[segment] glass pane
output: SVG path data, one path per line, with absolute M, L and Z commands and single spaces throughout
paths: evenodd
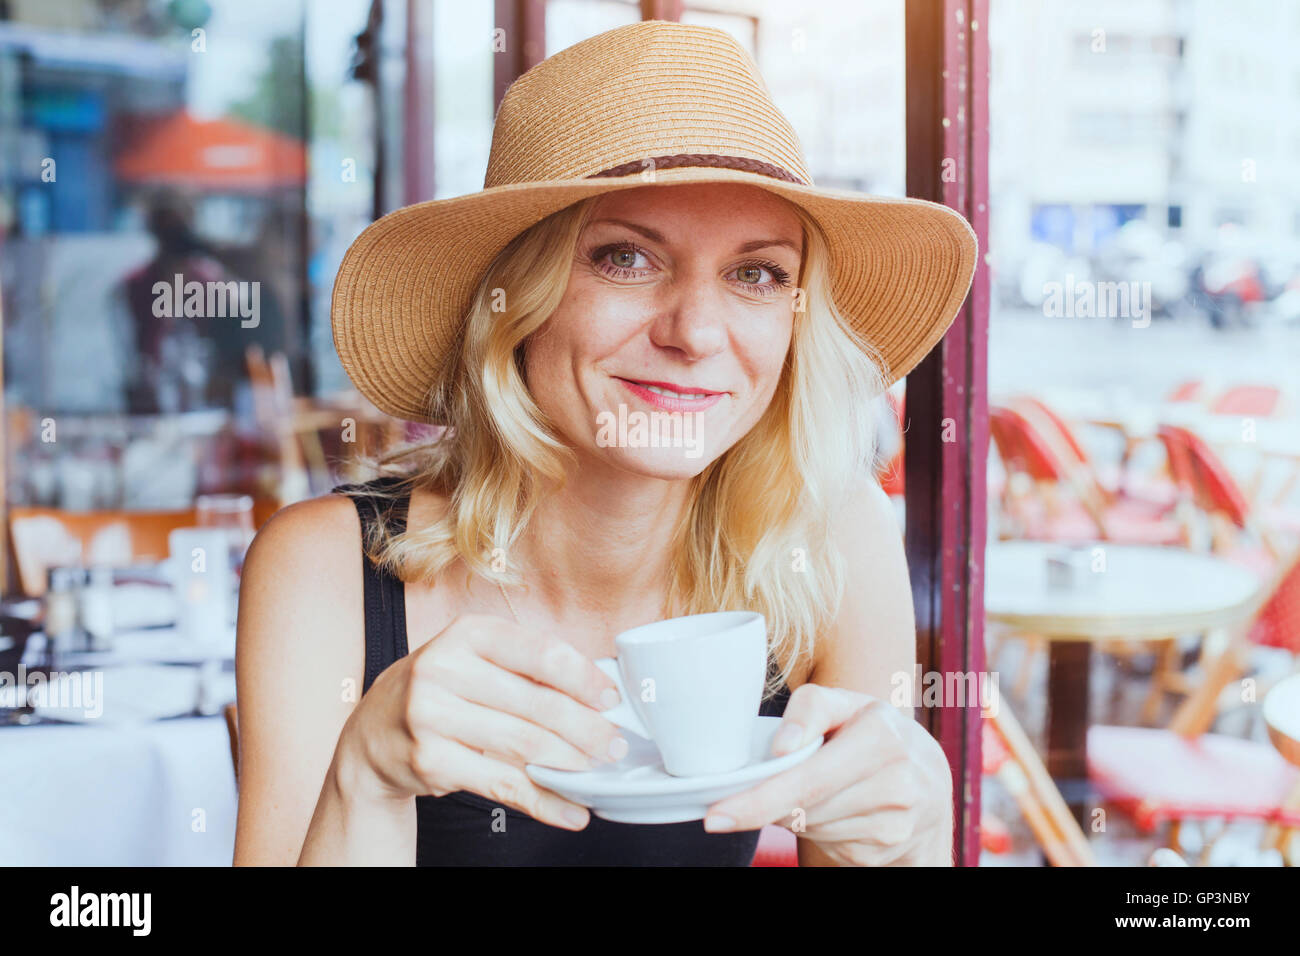
M 702 10 L 688 4 L 682 21 L 721 28 L 732 34 L 755 58 L 774 99 L 798 133 L 816 183 L 896 197 L 905 194 L 905 144 L 903 84 L 903 6 L 900 0 L 835 0 L 814 4 L 792 4 L 772 0 L 750 3 L 710 3 Z
M 613 28 L 641 20 L 639 6 L 634 0 L 547 0 L 545 17 L 546 57 L 551 55 L 580 41 Z
M 347 77 L 353 37 L 365 24 L 369 0 L 332 0 L 326 3 L 185 0 L 169 4 L 13 3 L 0 6 L 0 279 L 3 290 L 6 406 L 21 426 L 8 429 L 10 502 L 61 505 L 68 508 L 186 505 L 205 490 L 266 491 L 239 435 L 259 421 L 248 369 L 248 348 L 283 357 L 299 394 L 313 386 L 313 372 L 340 386 L 332 353 L 328 328 L 328 293 L 341 252 L 369 218 L 373 132 L 369 98 Z
M 993 426 L 989 462 L 990 553 L 985 605 L 994 621 L 1012 591 L 1024 628 L 1047 640 L 1023 641 L 1019 627 L 1000 643 L 988 666 L 1021 674 L 1009 700 L 1040 748 L 1043 712 L 1070 712 L 1069 697 L 1094 701 L 1090 715 L 1073 708 L 1073 733 L 1053 733 L 1053 750 L 1069 758 L 1085 753 L 1093 776 L 1144 801 L 1156 782 L 1111 731 L 1169 727 L 1185 681 L 1200 685 L 1222 646 L 1186 622 L 1201 609 L 1219 609 L 1225 629 L 1249 622 L 1226 601 L 1241 581 L 1265 598 L 1280 558 L 1294 553 L 1300 453 L 1296 359 L 1300 354 L 1300 249 L 1295 154 L 1300 141 L 1300 83 L 1294 54 L 1300 15 L 1292 5 L 1189 3 L 1137 0 L 1080 5 L 993 0 L 991 13 L 989 393 Z M 1064 781 L 1061 789 L 1086 804 L 1094 823 L 1104 807 L 1109 823 L 1088 833 L 1099 864 L 1143 864 L 1160 843 L 1083 781 Z M 1095 643 L 1091 666 L 1052 666 L 1053 679 L 1033 664 L 1033 645 L 1052 644 L 1051 612 L 1079 607 L 1075 635 L 1097 630 L 1094 615 L 1112 613 L 1127 621 L 1124 645 Z M 1214 865 L 1281 864 L 1280 855 L 1259 853 L 1264 826 L 1242 818 L 1202 861 Z M 1252 710 L 1210 693 L 1212 729 L 1281 762 L 1246 719 Z M 1188 801 L 1218 785 L 1189 761 L 1175 761 Z M 1264 672 L 1281 662 L 1252 645 L 1245 668 Z M 1178 818 L 1180 800 L 1151 797 Z M 1055 698 L 1059 681 L 1074 682 L 1069 693 Z M 1238 797 L 1223 790 L 1224 814 Z M 1160 730 L 1144 731 L 1162 749 Z
M 436 198 L 461 195 L 481 190 L 490 150 L 494 109 L 494 58 L 491 39 L 495 24 L 493 4 L 467 4 L 453 0 L 440 0 L 434 5 L 435 133 L 434 137 Z

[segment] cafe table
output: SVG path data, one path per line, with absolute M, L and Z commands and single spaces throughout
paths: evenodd
M 199 644 L 166 627 L 118 632 L 111 650 L 57 654 L 52 662 L 45 659 L 42 635 L 34 635 L 23 658 L 24 667 L 44 666 L 61 675 L 101 673 L 95 713 L 76 707 L 39 707 L 22 722 L 0 726 L 0 760 L 5 768 L 0 814 L 0 865 L 229 866 L 232 860 L 237 797 L 228 733 L 221 706 L 234 697 L 234 626 L 222 640 Z
M 1250 615 L 1258 598 L 1259 582 L 1250 571 L 1213 556 L 1175 548 L 1104 543 L 1067 547 L 1045 542 L 1011 541 L 990 544 L 986 551 L 984 604 L 987 619 L 1020 633 L 1033 635 L 1050 643 L 1047 701 L 1047 768 L 1063 789 L 1074 813 L 1083 824 L 1084 805 L 1078 794 L 1087 779 L 1087 738 L 1090 666 L 1093 643 L 1115 640 L 1152 641 L 1234 625 Z
M 1278 682 L 1265 696 L 1262 707 L 1262 715 L 1271 741 L 1282 756 L 1295 765 L 1300 766 L 1300 674 L 1295 674 Z
M 1265 695 L 1261 710 L 1263 719 L 1271 742 L 1285 759 L 1296 766 L 1300 766 L 1300 672 L 1280 681 Z M 1300 785 L 1288 795 L 1282 810 L 1282 816 L 1269 835 L 1269 842 L 1285 855 L 1287 851 L 1284 826 L 1292 830 L 1300 827 Z

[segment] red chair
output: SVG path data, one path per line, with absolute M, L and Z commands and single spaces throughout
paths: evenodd
M 1300 658 L 1300 555 L 1296 556 L 1291 566 L 1284 572 L 1257 614 L 1248 637 L 1251 643 L 1262 646 L 1285 649 Z
M 791 831 L 781 826 L 769 825 L 761 828 L 759 841 L 751 867 L 798 867 L 797 844 L 797 836 Z
M 1257 417 L 1268 417 L 1275 414 L 1281 401 L 1281 393 L 1278 388 L 1271 386 L 1245 385 L 1230 388 L 1214 400 L 1210 405 L 1210 411 L 1215 414 Z
M 1251 568 L 1264 577 L 1273 571 L 1284 549 L 1277 541 L 1274 531 L 1257 521 L 1250 502 L 1222 461 L 1202 438 L 1187 428 L 1171 425 L 1160 425 L 1157 435 L 1165 448 L 1171 475 L 1187 502 L 1205 514 L 1210 523 L 1212 549 Z M 1284 527 L 1297 520 L 1279 511 L 1268 515 L 1269 522 Z
M 1199 380 L 1188 380 L 1180 383 L 1172 389 L 1166 398 L 1167 402 L 1171 403 L 1194 402 L 1199 400 L 1201 396 L 1202 384 Z
M 1126 448 L 1122 459 L 1111 471 L 1107 480 L 1103 480 L 1103 469 L 1093 462 L 1070 425 L 1047 404 L 1034 396 L 1018 396 L 1012 403 L 1042 434 L 1057 438 L 1060 456 L 1069 458 L 1080 471 L 1082 479 L 1093 485 L 1103 502 L 1108 506 L 1131 501 L 1158 517 L 1166 515 L 1176 506 L 1178 495 L 1176 487 L 1166 480 L 1153 484 L 1148 482 L 1136 490 L 1130 490 L 1127 472 L 1128 448 Z
M 990 406 L 990 435 L 1007 473 L 1001 507 L 1010 524 L 1010 533 L 1003 536 L 1076 543 L 1106 540 L 1118 543 L 1177 544 L 1184 541 L 1183 527 L 1167 515 L 1172 507 L 1128 498 L 1109 499 L 1089 468 L 1070 451 L 1070 442 L 1045 434 L 1019 409 L 1008 406 Z M 1027 485 L 1032 494 L 1018 491 Z
M 1300 783 L 1300 770 L 1289 764 L 1270 744 L 1207 732 L 1189 740 L 1169 730 L 1137 727 L 1095 726 L 1088 730 L 1089 776 L 1108 801 L 1130 816 L 1141 832 L 1149 833 L 1165 822 L 1179 823 L 1190 819 L 1258 820 L 1288 827 L 1300 826 L 1300 811 L 1284 808 L 1289 796 Z M 1170 843 L 1177 843 L 1176 828 Z
M 1270 823 L 1283 831 L 1277 843 L 1284 844 L 1286 830 L 1300 826 L 1300 808 L 1294 800 L 1300 786 L 1300 770 L 1288 763 L 1271 744 L 1206 732 L 1213 721 L 1222 691 L 1243 672 L 1245 651 L 1253 644 L 1284 648 L 1300 653 L 1300 554 L 1275 580 L 1249 627 L 1238 632 L 1225 650 L 1205 666 L 1205 679 L 1178 711 L 1168 729 L 1104 726 L 1090 727 L 1088 734 L 1089 775 L 1102 794 L 1123 812 L 1130 815 L 1140 830 L 1148 833 L 1164 822 L 1172 823 L 1170 839 L 1177 850 L 1178 826 L 1183 820 L 1217 818 L 1227 820 L 1252 819 Z
M 886 392 L 885 396 L 897 419 L 900 438 L 899 448 L 887 464 L 883 466 L 879 472 L 879 480 L 884 491 L 892 497 L 901 497 L 905 494 L 904 484 L 905 466 L 904 459 L 905 405 L 905 396 L 896 400 L 892 392 Z

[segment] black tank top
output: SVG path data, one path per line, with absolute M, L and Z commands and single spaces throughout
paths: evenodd
M 517 810 L 466 790 L 437 797 L 430 795 L 416 797 L 417 829 L 416 866 L 475 866 L 749 866 L 760 838 L 758 830 L 725 834 L 708 834 L 700 821 L 655 825 L 618 824 L 592 815 L 583 831 L 570 831 L 545 824 Z M 363 553 L 365 637 L 366 649 L 363 695 L 380 673 L 408 652 L 403 581 L 379 568 Z M 336 492 L 349 488 L 364 493 L 354 497 L 361 523 L 364 540 L 381 507 L 389 509 L 385 517 L 396 530 L 404 527 L 408 500 L 405 496 L 394 501 L 364 495 L 376 487 L 391 487 L 392 478 L 381 478 L 363 485 L 339 486 Z M 790 693 L 783 685 L 773 699 L 762 702 L 760 715 L 782 716 Z M 505 827 L 492 827 L 497 809 L 505 812 Z

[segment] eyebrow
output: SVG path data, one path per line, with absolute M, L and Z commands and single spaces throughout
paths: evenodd
M 802 254 L 801 244 L 787 238 L 777 238 L 752 240 L 742 243 L 736 250 L 736 254 L 743 254 L 765 248 L 781 246 L 787 247 L 797 254 Z M 667 244 L 667 239 L 663 234 L 651 228 L 626 220 L 614 218 L 603 218 L 590 221 L 589 225 L 594 225 L 606 223 L 624 226 L 644 236 L 655 243 Z

